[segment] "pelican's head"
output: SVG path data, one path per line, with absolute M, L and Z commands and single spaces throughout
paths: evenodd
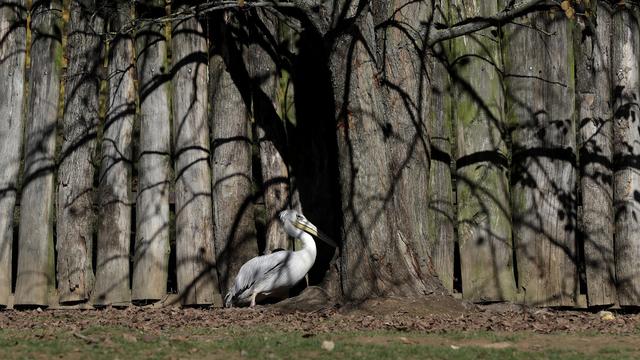
M 287 234 L 292 237 L 299 238 L 304 232 L 318 238 L 333 247 L 337 247 L 337 244 L 331 239 L 320 231 L 301 214 L 294 210 L 285 210 L 280 212 L 279 217 Z
M 318 236 L 317 227 L 310 222 L 301 214 L 294 210 L 285 210 L 280 212 L 279 217 L 283 225 L 285 232 L 290 236 L 295 238 L 299 237 L 305 232 L 313 236 Z

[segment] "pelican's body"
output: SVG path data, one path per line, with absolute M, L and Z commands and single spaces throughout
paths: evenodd
M 312 224 L 302 215 L 292 210 L 285 210 L 280 213 L 280 219 L 287 234 L 302 241 L 302 248 L 297 251 L 281 251 L 253 258 L 243 265 L 236 276 L 234 285 L 225 296 L 225 304 L 228 308 L 234 304 L 250 302 L 251 307 L 255 306 L 256 296 L 260 294 L 267 295 L 279 290 L 290 288 L 303 279 L 315 262 L 317 252 L 315 242 L 311 234 L 318 236 L 316 227 Z

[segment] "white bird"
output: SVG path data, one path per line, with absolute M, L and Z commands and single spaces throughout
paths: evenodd
M 246 303 L 250 298 L 250 306 L 254 308 L 257 294 L 268 295 L 276 291 L 292 287 L 302 279 L 311 268 L 315 261 L 317 250 L 312 234 L 331 245 L 337 247 L 329 238 L 318 232 L 317 228 L 301 214 L 294 210 L 284 210 L 278 215 L 287 235 L 302 241 L 302 248 L 297 251 L 281 251 L 253 258 L 243 265 L 236 276 L 234 285 L 225 296 L 225 307 L 231 307 L 235 304 Z

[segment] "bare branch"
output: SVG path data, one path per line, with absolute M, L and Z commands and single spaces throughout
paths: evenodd
M 141 27 L 159 23 L 185 20 L 190 18 L 204 15 L 212 12 L 233 9 L 268 8 L 299 8 L 298 5 L 292 2 L 286 2 L 273 0 L 255 1 L 242 3 L 237 0 L 214 0 L 205 2 L 206 3 L 183 8 L 169 15 L 155 18 L 136 18 L 118 32 L 114 32 L 107 34 L 112 37 L 118 34 L 133 32 Z
M 444 29 L 436 29 L 432 27 L 427 45 L 431 46 L 439 42 L 452 39 L 461 36 L 465 35 L 499 24 L 505 23 L 530 12 L 537 6 L 542 5 L 558 5 L 558 2 L 546 0 L 530 0 L 511 8 L 498 13 L 492 16 L 472 19 L 467 19 L 457 25 Z

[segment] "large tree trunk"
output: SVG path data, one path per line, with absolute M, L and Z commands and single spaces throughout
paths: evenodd
M 587 297 L 589 306 L 605 306 L 614 304 L 616 300 L 615 287 L 615 276 L 612 168 L 612 152 L 613 136 L 611 100 L 611 15 L 605 6 L 600 5 L 592 7 L 597 10 L 597 25 L 593 33 L 595 23 L 588 24 L 580 17 L 574 31 L 574 37 L 576 56 L 576 75 L 577 107 L 579 111 L 579 124 L 581 185 L 583 209 L 581 218 L 587 285 Z
M 133 65 L 134 55 L 133 40 L 126 32 L 117 35 L 111 43 L 108 56 L 108 66 L 109 92 L 105 127 L 103 136 L 99 191 L 100 213 L 97 244 L 96 281 L 93 296 L 95 305 L 128 305 L 131 299 L 129 281 L 130 261 L 129 263 L 131 226 L 131 196 L 130 191 L 132 152 L 132 136 L 135 108 L 134 70 Z M 132 11 L 131 4 L 118 2 L 111 23 L 111 30 L 117 32 L 130 22 Z
M 409 0 L 375 1 L 376 23 L 384 24 L 377 29 L 377 42 L 379 57 L 379 68 L 381 72 L 382 94 L 385 106 L 383 135 L 389 150 L 389 170 L 392 176 L 391 191 L 393 210 L 391 239 L 397 246 L 397 260 L 404 262 L 407 280 L 417 284 L 416 294 L 435 289 L 435 283 L 426 283 L 435 274 L 430 258 L 428 235 L 429 182 L 430 164 L 430 144 L 426 120 L 431 96 L 429 82 L 427 78 L 427 51 L 424 36 L 418 29 L 433 18 L 431 4 Z
M 229 29 L 237 27 L 237 22 L 231 19 L 229 14 L 225 14 L 224 19 L 220 17 L 213 18 L 212 31 L 215 52 L 209 59 L 211 118 L 213 142 L 212 176 L 213 180 L 213 211 L 215 230 L 216 261 L 218 270 L 221 292 L 226 293 L 233 286 L 234 278 L 243 264 L 258 254 L 258 250 L 253 210 L 251 136 L 248 107 L 231 72 L 236 74 L 242 59 L 237 40 Z
M 0 6 L 0 74 L 4 74 L 0 79 L 0 135 L 0 190 L 0 306 L 7 306 L 11 294 L 12 278 L 11 274 L 12 270 L 13 230 L 14 210 L 17 196 L 18 176 L 22 146 L 24 123 L 24 116 L 23 112 L 25 88 L 26 21 L 26 2 L 22 0 L 4 1 Z
M 57 228 L 57 270 L 59 301 L 62 303 L 88 300 L 93 286 L 94 278 L 92 263 L 93 235 L 93 187 L 94 167 L 92 162 L 95 149 L 97 132 L 99 121 L 99 103 L 100 71 L 103 63 L 102 50 L 102 41 L 99 34 L 104 31 L 104 21 L 97 11 L 95 0 L 73 0 L 70 6 L 69 32 L 67 50 L 68 65 L 65 86 L 65 106 L 63 124 L 63 140 L 58 179 Z
M 638 130 L 638 104 L 640 81 L 639 59 L 640 55 L 640 30 L 637 14 L 633 9 L 622 6 L 613 16 L 612 42 L 611 46 L 613 79 L 614 149 L 614 173 L 615 239 L 616 273 L 618 288 L 618 299 L 621 306 L 637 306 L 640 302 L 640 221 L 640 206 L 638 202 L 640 195 L 640 173 L 637 167 L 637 159 L 640 154 L 640 134 Z
M 513 136 L 513 179 L 512 200 L 515 243 L 518 272 L 518 284 L 527 304 L 542 306 L 574 306 L 578 288 L 575 244 L 576 218 L 576 154 L 573 58 L 570 23 L 565 17 L 553 12 L 546 11 L 519 18 L 519 25 L 509 25 L 505 27 L 505 67 L 508 102 L 507 114 L 514 127 Z
M 138 189 L 136 213 L 136 233 L 132 283 L 132 299 L 136 301 L 159 300 L 166 294 L 170 248 L 169 241 L 169 199 L 170 177 L 170 107 L 168 70 L 165 65 L 167 50 L 164 23 L 155 23 L 144 27 L 138 31 L 136 42 L 140 105 L 140 154 L 138 160 Z M 165 13 L 163 0 L 149 0 L 140 4 L 138 8 L 139 16 L 161 16 Z
M 39 1 L 32 9 L 31 28 L 32 32 L 31 65 L 25 151 L 24 171 L 21 203 L 18 258 L 18 266 L 15 299 L 15 305 L 48 305 L 48 292 L 54 287 L 53 209 L 56 127 L 60 90 L 59 68 L 61 45 L 61 5 L 59 1 Z
M 218 283 L 215 260 L 214 236 L 211 191 L 211 169 L 209 163 L 209 128 L 207 120 L 208 98 L 207 89 L 208 67 L 206 34 L 197 18 L 175 21 L 173 25 L 172 42 L 173 70 L 174 76 L 172 84 L 173 124 L 175 146 L 176 202 L 176 245 L 178 290 L 184 305 L 201 305 L 214 303 L 214 293 L 218 293 Z
M 426 293 L 426 288 L 414 265 L 404 260 L 408 247 L 394 226 L 393 211 L 393 181 L 390 170 L 391 164 L 387 149 L 389 145 L 389 129 L 394 126 L 385 120 L 381 91 L 377 78 L 375 51 L 376 46 L 373 17 L 368 6 L 358 11 L 356 2 L 339 2 L 334 12 L 338 17 L 333 22 L 340 25 L 346 19 L 353 17 L 354 22 L 331 39 L 329 60 L 334 100 L 336 108 L 339 174 L 343 219 L 342 276 L 343 293 L 347 299 L 359 299 L 387 295 L 413 295 Z
M 451 73 L 455 86 L 453 116 L 456 120 L 457 166 L 458 239 L 460 250 L 463 297 L 471 301 L 492 301 L 515 300 L 516 287 L 514 274 L 509 195 L 507 149 L 505 141 L 506 129 L 504 122 L 504 97 L 501 74 L 502 66 L 499 31 L 494 28 L 489 28 L 453 40 Z M 498 13 L 498 1 L 466 2 L 462 0 L 452 0 L 453 24 L 468 18 L 488 16 Z

